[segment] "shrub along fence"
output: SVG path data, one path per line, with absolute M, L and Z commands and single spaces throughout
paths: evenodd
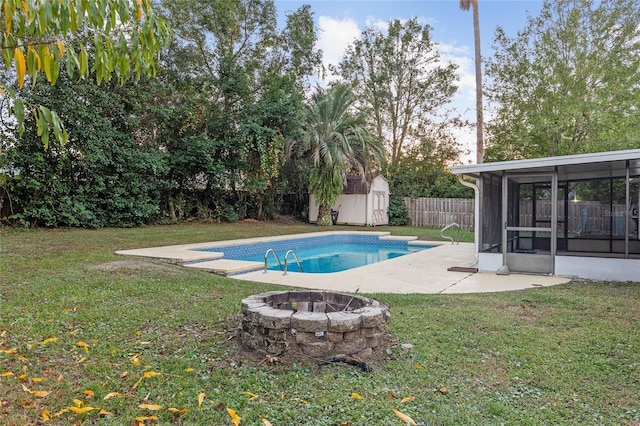
M 408 210 L 412 226 L 417 226 L 435 228 L 442 228 L 452 223 L 458 223 L 462 229 L 473 230 L 474 220 L 474 199 L 448 198 L 416 198 L 404 197 L 404 202 Z

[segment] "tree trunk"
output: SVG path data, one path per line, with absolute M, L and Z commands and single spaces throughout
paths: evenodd
M 477 132 L 476 136 L 477 164 L 483 163 L 484 152 L 483 131 L 483 113 L 482 90 L 482 62 L 481 57 L 480 34 L 479 16 L 478 5 L 478 0 L 473 0 L 473 7 L 474 38 L 475 50 L 476 104 L 476 112 Z
M 318 214 L 318 218 L 316 224 L 319 226 L 331 226 L 332 224 L 331 211 L 330 207 L 323 205 L 319 205 Z

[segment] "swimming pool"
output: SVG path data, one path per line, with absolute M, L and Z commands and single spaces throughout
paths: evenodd
M 288 256 L 287 271 L 322 274 L 342 271 L 379 262 L 434 247 L 431 245 L 422 244 L 414 241 L 410 244 L 406 239 L 381 238 L 375 235 L 339 234 L 335 235 L 315 236 L 222 247 L 213 247 L 199 250 L 223 253 L 225 259 L 264 263 L 265 254 L 269 249 L 275 252 L 278 259 L 271 252 L 267 257 L 267 270 L 281 270 L 284 263 L 285 254 L 290 250 L 294 251 L 300 261 L 302 272 L 292 254 Z

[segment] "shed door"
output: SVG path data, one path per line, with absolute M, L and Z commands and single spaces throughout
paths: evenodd
M 554 259 L 557 251 L 558 203 L 558 192 L 557 177 L 554 172 L 544 175 L 504 175 L 503 180 L 503 232 L 502 236 L 503 262 L 513 272 L 541 274 L 554 274 Z

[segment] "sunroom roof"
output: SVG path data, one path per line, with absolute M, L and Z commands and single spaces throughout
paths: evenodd
M 586 179 L 616 177 L 624 177 L 626 173 L 626 165 L 628 160 L 630 169 L 630 176 L 640 176 L 640 149 L 627 150 L 551 157 L 466 165 L 452 167 L 451 171 L 455 174 L 477 177 L 482 173 L 510 172 L 516 174 L 539 174 L 557 171 L 559 180 L 572 179 Z

